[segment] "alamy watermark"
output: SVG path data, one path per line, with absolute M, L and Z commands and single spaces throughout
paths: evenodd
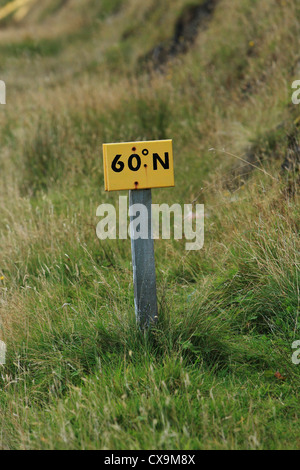
M 293 92 L 292 97 L 292 103 L 296 105 L 300 104 L 300 80 L 295 80 L 292 84 L 292 89 L 293 89 L 297 90 Z
M 0 106 L 2 103 L 2 105 L 6 104 L 6 86 L 4 81 L 0 80 Z
M 292 360 L 293 364 L 298 365 L 300 364 L 300 340 L 296 341 L 294 341 L 292 345 L 292 349 L 296 349 L 292 356 Z
M 103 218 L 98 224 L 96 230 L 97 235 L 100 240 L 111 239 L 140 239 L 148 239 L 149 235 L 154 239 L 159 239 L 161 230 L 161 239 L 171 239 L 171 226 L 173 226 L 174 239 L 179 240 L 183 239 L 188 240 L 185 245 L 185 250 L 200 250 L 204 244 L 204 204 L 195 204 L 195 212 L 193 204 L 174 204 L 170 206 L 167 204 L 151 204 L 151 214 L 148 214 L 147 207 L 142 204 L 133 204 L 128 208 L 128 196 L 119 196 L 118 235 L 117 232 L 117 211 L 113 204 L 101 204 L 97 209 L 96 215 Z M 128 225 L 128 216 L 130 219 Z
M 2 341 L 0 339 L 0 365 L 5 365 L 6 357 L 6 344 Z

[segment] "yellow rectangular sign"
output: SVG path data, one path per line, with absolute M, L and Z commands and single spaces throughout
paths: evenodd
M 105 181 L 105 190 L 109 191 L 118 190 L 123 190 L 144 189 L 162 187 L 170 187 L 174 186 L 174 176 L 173 157 L 172 140 L 163 140 L 159 141 L 149 141 L 103 144 L 104 175 Z

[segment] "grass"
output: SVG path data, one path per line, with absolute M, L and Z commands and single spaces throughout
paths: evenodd
M 35 56 L 54 56 L 58 55 L 61 46 L 59 40 L 48 40 L 36 41 L 31 39 L 27 39 L 20 44 L 8 44 L 1 46 L 0 51 L 1 55 L 6 56 L 12 56 L 17 58 L 24 56 L 28 58 L 31 58 Z
M 0 106 L 0 320 L 0 338 L 7 343 L 7 361 L 0 371 L 0 449 L 299 449 L 299 366 L 292 364 L 292 342 L 300 339 L 299 308 L 299 172 L 282 170 L 291 135 L 298 136 L 298 108 L 291 105 L 291 81 L 297 79 L 299 8 L 291 2 L 278 1 L 220 0 L 206 29 L 200 32 L 194 45 L 157 72 L 141 68 L 141 58 L 159 42 L 170 40 L 176 21 L 189 2 L 177 0 L 159 5 L 154 1 L 103 2 L 79 1 L 75 5 L 49 1 L 35 6 L 18 26 L 8 19 L 0 30 L 2 64 L 0 78 L 7 84 L 7 106 Z M 153 190 L 154 203 L 205 203 L 205 246 L 200 252 L 185 252 L 185 241 L 155 241 L 159 315 L 158 325 L 149 333 L 143 336 L 135 326 L 130 245 L 129 239 L 102 242 L 96 238 L 96 208 L 103 202 L 117 203 L 117 193 L 104 193 L 101 148 L 103 142 L 173 138 L 176 188 Z

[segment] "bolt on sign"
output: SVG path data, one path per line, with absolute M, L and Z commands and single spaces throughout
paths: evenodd
M 172 144 L 172 140 L 129 142 L 121 143 L 103 144 L 105 191 L 123 190 L 148 189 L 162 187 L 174 187 L 174 181 L 173 152 Z

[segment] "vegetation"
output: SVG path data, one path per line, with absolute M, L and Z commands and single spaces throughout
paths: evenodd
M 192 3 L 185 0 L 109 1 L 79 0 L 72 2 L 33 2 L 23 15 L 10 15 L 0 21 L 0 78 L 7 83 L 7 104 L 0 107 L 0 337 L 7 345 L 7 364 L 0 367 L 0 448 L 5 449 L 299 449 L 300 367 L 291 363 L 293 341 L 300 340 L 299 299 L 299 173 L 296 168 L 282 170 L 291 137 L 298 139 L 299 108 L 291 103 L 291 82 L 300 78 L 299 57 L 300 6 L 297 1 L 273 0 L 220 0 L 185 50 L 164 60 L 163 66 L 149 64 L 149 51 L 172 40 L 175 26 Z M 136 329 L 134 314 L 130 240 L 101 241 L 96 238 L 96 208 L 103 202 L 117 203 L 118 193 L 104 193 L 101 143 L 162 138 L 174 138 L 176 188 L 153 190 L 154 203 L 205 203 L 205 245 L 200 252 L 186 252 L 184 241 L 155 241 L 160 319 L 156 328 L 144 335 Z

